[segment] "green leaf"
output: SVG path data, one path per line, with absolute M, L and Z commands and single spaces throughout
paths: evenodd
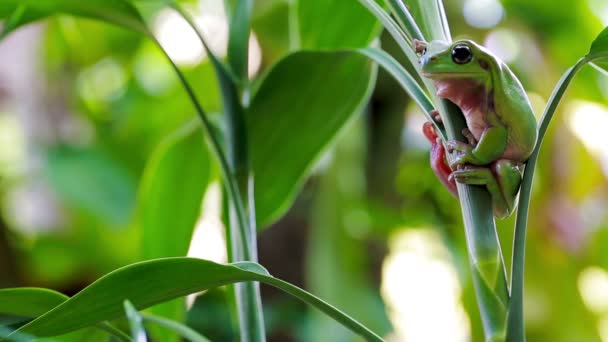
M 581 58 L 575 65 L 566 71 L 554 89 L 545 109 L 538 128 L 538 136 L 535 148 L 526 165 L 522 181 L 519 197 L 513 245 L 513 251 L 511 271 L 511 298 L 509 302 L 507 317 L 507 341 L 512 342 L 525 341 L 524 312 L 523 302 L 524 290 L 525 246 L 530 200 L 535 169 L 544 137 L 548 129 L 549 125 L 560 102 L 567 89 L 577 72 L 590 61 L 585 58 Z
M 201 202 L 205 191 L 210 179 L 210 157 L 206 147 L 203 135 L 198 123 L 191 123 L 162 141 L 153 153 L 145 169 L 139 191 L 139 217 L 143 235 L 142 242 L 142 255 L 144 259 L 175 256 L 186 256 L 196 222 L 200 214 Z
M 545 109 L 538 128 L 538 136 L 535 148 L 526 165 L 522 181 L 518 204 L 513 245 L 513 252 L 511 272 L 511 297 L 508 310 L 507 323 L 507 341 L 517 342 L 525 340 L 524 310 L 523 302 L 524 290 L 525 246 L 530 200 L 535 170 L 543 140 L 556 110 L 568 87 L 578 72 L 588 63 L 608 71 L 608 26 L 595 38 L 591 45 L 588 55 L 582 58 L 572 67 L 566 71 L 554 89 Z
M 427 40 L 436 40 L 451 41 L 451 36 L 442 0 L 403 0 L 421 29 L 422 33 Z
M 608 27 L 605 27 L 600 33 L 592 43 L 589 53 L 590 55 L 596 54 L 607 53 L 608 51 Z
M 257 219 L 260 226 L 269 224 L 288 209 L 311 168 L 341 130 L 362 108 L 368 101 L 375 79 L 375 71 L 365 57 L 347 52 L 322 53 L 317 52 L 300 52 L 291 55 L 279 62 L 269 73 L 254 96 L 248 112 L 247 121 L 255 182 L 255 194 Z
M 24 333 L 36 336 L 55 336 L 83 328 L 104 320 L 114 319 L 123 316 L 122 304 L 127 297 L 138 310 L 172 299 L 216 287 L 239 282 L 252 281 L 259 281 L 278 288 L 319 309 L 360 335 L 371 341 L 383 341 L 380 337 L 344 313 L 311 294 L 290 284 L 265 274 L 263 268 L 246 263 L 240 263 L 232 265 L 222 265 L 204 260 L 183 257 L 152 260 L 138 263 L 121 268 L 101 278 L 65 302 L 17 330 L 16 333 Z
M 606 27 L 596 38 L 593 42 L 590 49 L 588 56 L 593 59 L 592 64 L 597 68 L 606 73 L 608 73 L 608 27 Z
M 378 35 L 380 31 L 380 27 L 372 15 L 354 1 L 336 0 L 299 0 L 297 4 L 301 49 L 338 49 L 367 47 Z
M 10 25 L 6 25 L 0 37 L 1 38 L 20 27 L 36 20 L 56 14 L 67 14 L 89 18 L 111 23 L 148 35 L 150 34 L 145 24 L 138 11 L 134 8 L 132 4 L 125 0 L 89 0 L 85 1 L 79 0 L 3 0 L 4 2 L 0 10 L 0 14 L 9 11 L 13 14 L 9 21 Z
M 368 11 L 376 17 L 395 41 L 407 58 L 413 68 L 418 70 L 419 68 L 418 58 L 414 51 L 413 43 L 408 40 L 408 36 L 389 14 L 379 5 L 373 0 L 358 0 L 361 5 L 365 7 Z
M 0 314 L 20 316 L 27 318 L 38 317 L 68 299 L 69 297 L 61 293 L 51 290 L 40 288 L 12 288 L 10 289 L 0 289 Z
M 127 169 L 116 161 L 97 149 L 79 149 L 61 146 L 50 149 L 47 153 L 47 161 L 44 172 L 54 189 L 62 200 L 69 206 L 83 211 L 109 223 L 115 225 L 125 224 L 130 219 L 135 202 L 135 181 Z
M 415 39 L 420 40 L 425 40 L 424 36 L 421 31 L 408 9 L 405 5 L 402 0 L 387 0 L 392 12 L 395 17 L 411 42 Z
M 28 319 L 37 317 L 49 311 L 69 299 L 69 297 L 61 293 L 52 290 L 41 288 L 10 288 L 8 289 L 0 289 L 0 314 L 4 315 L 17 316 Z M 122 332 L 107 323 L 100 323 L 96 327 L 111 334 L 124 341 Z M 28 341 L 33 340 L 28 335 L 18 334 L 17 338 L 10 337 L 15 340 L 22 339 Z M 0 337 L 8 335 L 9 331 L 3 332 L 1 328 L 0 331 Z M 68 336 L 62 336 L 62 340 L 64 339 L 69 340 Z M 94 333 L 94 330 L 87 331 L 85 333 Z M 0 320 L 0 328 L 2 322 Z
M 240 82 L 245 82 L 248 78 L 248 56 L 249 38 L 251 23 L 251 15 L 253 7 L 253 0 L 239 0 L 235 5 L 231 12 L 229 38 L 227 56 L 229 65 L 231 66 L 232 71 Z
M 134 342 L 146 342 L 147 338 L 145 330 L 143 326 L 143 320 L 141 316 L 137 311 L 131 302 L 126 299 L 123 303 L 124 309 L 128 320 L 132 338 Z

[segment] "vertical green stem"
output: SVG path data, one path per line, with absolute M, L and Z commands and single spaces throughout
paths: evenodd
M 248 152 L 248 139 L 245 118 L 245 110 L 242 101 L 246 96 L 247 76 L 248 45 L 250 26 L 250 15 L 253 4 L 253 0 L 239 0 L 233 4 L 231 12 L 228 60 L 231 66 L 231 72 L 219 61 L 207 44 L 203 36 L 189 14 L 176 4 L 172 5 L 196 32 L 216 72 L 222 95 L 224 117 L 226 124 L 226 143 L 227 157 L 222 167 L 226 189 L 230 199 L 229 212 L 229 247 L 232 261 L 257 261 L 257 232 L 255 216 L 255 206 L 250 162 Z M 241 341 L 265 341 L 265 331 L 259 284 L 255 281 L 234 285 L 241 339 Z
M 503 340 L 505 332 L 506 312 L 509 301 L 509 296 L 505 265 L 497 233 L 490 196 L 486 189 L 480 186 L 457 184 L 465 231 L 470 266 L 472 273 L 478 304 L 487 341 Z M 461 133 L 466 124 L 459 108 L 445 100 L 435 100 L 442 112 L 447 114 L 444 118 L 448 139 L 465 140 Z

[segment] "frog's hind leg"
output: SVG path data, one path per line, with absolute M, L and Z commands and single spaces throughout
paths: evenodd
M 461 170 L 454 171 L 453 176 L 456 181 L 461 183 L 475 185 L 485 185 L 490 193 L 492 200 L 494 213 L 496 217 L 503 218 L 509 216 L 514 209 L 521 180 L 521 172 L 517 164 L 510 160 L 502 159 L 495 162 L 490 167 L 468 166 Z

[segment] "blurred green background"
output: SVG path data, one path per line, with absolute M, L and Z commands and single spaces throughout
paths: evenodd
M 171 69 L 155 45 L 133 33 L 94 21 L 57 16 L 40 25 L 27 27 L 0 44 L 0 287 L 25 286 L 49 287 L 71 295 L 109 271 L 142 259 L 140 200 L 150 194 L 140 189 L 147 165 L 160 143 L 177 131 L 196 127 L 195 113 Z M 294 203 L 280 219 L 259 233 L 260 262 L 275 276 L 304 287 L 363 322 L 392 341 L 481 341 L 482 332 L 469 273 L 459 205 L 436 179 L 428 165 L 428 143 L 420 132 L 424 118 L 391 77 L 380 70 L 370 103 L 340 131 L 339 138 L 320 157 Z M 608 77 L 589 67 L 578 75 L 561 105 L 544 144 L 533 191 L 527 249 L 525 311 L 529 341 L 608 341 L 608 133 Z M 591 41 L 608 22 L 608 2 L 601 0 L 461 0 L 445 2 L 453 37 L 476 39 L 509 63 L 524 84 L 538 115 L 562 73 L 587 51 Z M 356 0 L 343 0 L 335 7 L 305 9 L 301 2 L 285 0 L 256 0 L 249 73 L 255 87 L 269 69 L 286 54 L 301 49 L 336 48 L 323 34 L 324 27 L 343 30 L 342 47 L 363 47 L 369 42 L 350 41 L 347 35 L 373 23 Z M 263 300 L 270 341 L 356 341 L 347 330 L 315 311 L 277 291 L 263 287 Z M 211 66 L 191 31 L 174 13 L 164 11 L 153 15 L 154 34 L 186 73 L 215 121 L 222 102 Z M 221 221 L 221 194 L 216 166 L 204 161 L 192 166 L 212 180 L 202 200 L 200 219 L 188 255 L 226 262 Z M 216 341 L 227 341 L 235 338 L 223 289 L 217 289 L 189 301 L 188 323 Z M 226 55 L 227 22 L 220 0 L 188 2 L 211 46 L 221 57 Z M 513 223 L 513 218 L 498 222 L 505 258 L 509 266 Z M 384 35 L 374 42 L 401 59 L 398 49 L 389 37 Z M 183 160 L 184 172 L 167 180 L 180 185 L 188 176 L 189 160 Z M 202 146 L 200 136 L 186 140 L 194 150 Z M 179 207 L 165 209 L 179 217 Z M 171 250 L 171 233 L 168 229 L 167 249 Z

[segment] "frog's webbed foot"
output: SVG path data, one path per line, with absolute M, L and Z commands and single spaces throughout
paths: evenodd
M 461 169 L 454 171 L 451 176 L 456 181 L 460 183 L 472 185 L 482 185 L 486 187 L 490 194 L 492 199 L 494 213 L 496 217 L 503 218 L 508 217 L 515 207 L 515 204 L 521 181 L 521 173 L 516 164 L 512 161 L 503 159 L 495 162 L 489 167 L 477 166 L 468 165 Z
M 449 159 L 450 167 L 454 170 L 466 164 L 471 163 L 472 159 L 472 154 L 473 146 L 466 143 L 454 140 L 446 142 L 446 150 L 453 155 Z

